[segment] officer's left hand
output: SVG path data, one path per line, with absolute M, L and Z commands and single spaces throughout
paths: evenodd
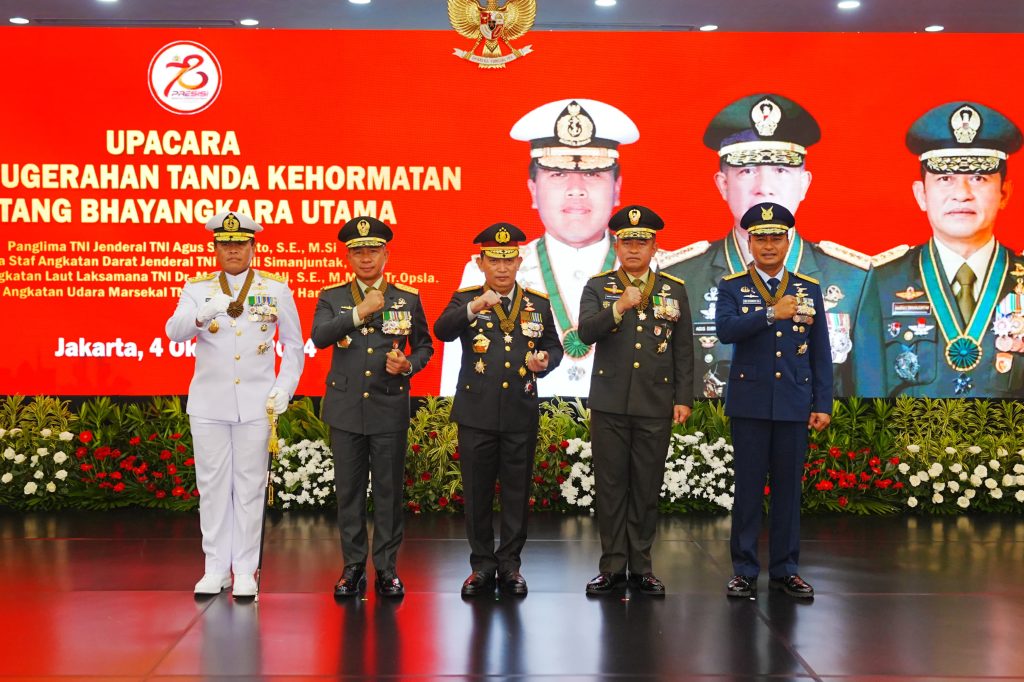
M 534 373 L 546 371 L 549 361 L 549 354 L 545 351 L 536 351 L 530 355 L 530 357 L 527 362 L 527 368 Z
M 272 409 L 276 415 L 280 415 L 286 411 L 288 407 L 288 395 L 280 389 L 275 387 L 271 391 L 267 397 L 266 403 L 268 408 Z
M 386 356 L 386 371 L 391 375 L 405 374 L 411 370 L 411 363 L 399 349 L 395 348 L 388 352 Z
M 679 424 L 684 423 L 689 417 L 691 413 L 691 407 L 684 405 L 673 405 L 673 422 Z
M 828 426 L 831 420 L 830 414 L 811 412 L 808 425 L 816 431 L 820 432 Z

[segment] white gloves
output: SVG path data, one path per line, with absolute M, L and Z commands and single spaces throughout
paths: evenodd
M 274 412 L 277 416 L 283 413 L 288 409 L 289 400 L 287 394 L 280 389 L 275 387 L 271 391 L 268 396 L 266 402 L 266 406 L 273 409 Z
M 226 312 L 230 303 L 232 302 L 232 298 L 226 294 L 222 293 L 218 293 L 200 307 L 197 313 L 196 319 L 201 325 L 213 319 L 218 315 Z

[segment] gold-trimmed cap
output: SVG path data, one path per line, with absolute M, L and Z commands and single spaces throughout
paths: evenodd
M 227 211 L 215 215 L 209 219 L 205 225 L 206 230 L 213 232 L 214 242 L 243 242 L 254 240 L 255 233 L 263 231 L 263 227 L 244 214 L 232 211 Z
M 345 223 L 338 234 L 338 239 L 349 248 L 382 246 L 393 239 L 393 232 L 386 224 L 375 218 L 368 216 L 357 216 Z
M 788 234 L 789 229 L 795 226 L 795 219 L 792 213 L 785 207 L 771 202 L 758 203 L 746 211 L 741 219 L 740 224 L 751 235 L 761 235 Z
M 906 143 L 911 152 L 915 154 L 929 172 L 941 174 L 991 174 L 999 171 L 1003 162 L 1022 146 L 1022 134 L 1018 127 L 1007 117 L 994 109 L 978 103 L 958 101 L 944 104 L 931 109 L 913 123 L 906 137 Z
M 821 134 L 819 126 L 810 113 L 795 101 L 774 93 L 760 93 L 747 96 L 729 104 L 714 117 L 706 129 L 703 140 L 705 145 L 717 153 L 728 166 L 775 165 L 799 167 L 803 164 L 808 148 L 820 140 Z
M 477 235 L 472 243 L 481 245 L 481 254 L 487 255 L 493 258 L 504 259 L 516 258 L 519 254 L 519 245 L 526 241 L 526 235 L 517 227 L 509 223 L 500 222 L 489 226 Z
M 587 99 L 564 99 L 542 105 L 523 116 L 515 123 L 510 132 L 512 139 L 531 142 L 531 159 L 541 168 L 576 172 L 609 170 L 617 165 L 619 156 L 618 146 L 639 140 L 639 132 L 635 124 L 625 113 L 613 106 L 599 101 Z
M 640 240 L 648 240 L 653 239 L 658 231 L 664 228 L 664 221 L 652 210 L 646 207 L 638 205 L 630 205 L 624 207 L 612 215 L 607 226 L 615 233 L 616 239 L 623 240 L 629 239 Z

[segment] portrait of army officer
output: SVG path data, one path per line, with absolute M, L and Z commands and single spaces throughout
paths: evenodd
M 539 422 L 538 380 L 558 366 L 563 357 L 549 301 L 543 293 L 523 286 L 515 277 L 522 262 L 518 246 L 527 239 L 519 228 L 508 223 L 497 223 L 482 231 L 473 242 L 480 245 L 479 268 L 485 277 L 485 283 L 457 290 L 434 326 L 435 335 L 444 342 L 458 341 L 462 345 L 461 366 L 450 419 L 457 423 L 465 509 L 466 532 L 470 547 L 471 573 L 462 586 L 462 596 L 493 595 L 496 583 L 503 593 L 522 596 L 529 591 L 521 571 L 521 553 L 526 541 L 530 494 Z M 496 482 L 500 482 L 500 542 L 495 549 L 492 511 Z
M 599 273 L 587 282 L 580 305 L 580 335 L 585 343 L 595 344 L 594 376 L 590 387 L 589 402 L 596 495 L 595 503 L 602 550 L 598 573 L 586 586 L 587 595 L 605 595 L 627 581 L 643 593 L 658 596 L 665 594 L 665 585 L 653 572 L 652 549 L 655 539 L 659 500 L 672 424 L 686 421 L 693 405 L 693 346 L 685 286 L 681 280 L 649 268 L 657 248 L 655 234 L 665 226 L 663 220 L 650 208 L 634 205 L 619 210 L 610 220 L 620 267 Z
M 726 276 L 744 271 L 752 260 L 741 218 L 754 204 L 773 201 L 796 214 L 810 187 L 812 176 L 806 165 L 807 149 L 821 139 L 820 127 L 811 114 L 797 102 L 772 92 L 746 96 L 726 106 L 710 122 L 704 134 L 704 144 L 719 154 L 719 167 L 713 179 L 732 216 L 732 228 L 724 238 L 711 243 L 704 240 L 658 257 L 659 268 L 684 280 L 689 294 L 695 345 L 695 394 L 720 399 L 729 373 L 729 349 L 723 348 L 715 329 L 715 315 L 719 281 Z M 853 395 L 853 368 L 858 356 L 852 336 L 860 297 L 871 261 L 870 257 L 831 241 L 807 242 L 794 229 L 785 263 L 787 270 L 801 272 L 821 282 L 825 307 L 822 313 L 830 334 L 836 396 Z
M 563 396 L 580 397 L 588 394 L 593 358 L 592 349 L 579 341 L 577 329 L 580 294 L 591 275 L 615 266 L 615 255 L 607 224 L 618 202 L 622 185 L 619 147 L 637 141 L 640 133 L 630 117 L 612 105 L 590 99 L 564 99 L 542 105 L 523 116 L 511 129 L 511 138 L 530 143 L 529 178 L 526 185 L 545 234 L 519 248 L 522 262 L 517 279 L 525 286 L 545 293 L 551 301 L 557 332 L 565 347 L 564 361 L 539 382 L 540 397 Z M 444 348 L 441 395 L 453 395 L 461 362 L 459 343 L 448 343 Z M 460 287 L 483 283 L 483 275 L 472 258 L 465 267 Z
M 1017 125 L 999 111 L 977 102 L 957 101 L 934 107 L 915 121 L 906 135 L 907 148 L 920 160 L 921 177 L 912 184 L 913 195 L 932 228 L 931 240 L 915 247 L 887 252 L 895 257 L 888 262 L 878 262 L 868 279 L 855 339 L 871 361 L 857 367 L 857 393 L 867 396 L 966 397 L 1024 398 L 1024 258 L 1016 256 L 996 239 L 996 219 L 1011 198 L 1012 184 L 1007 177 L 1007 158 L 1022 147 L 1022 134 Z
M 332 348 L 332 358 L 322 408 L 322 419 L 330 426 L 338 507 L 338 520 L 344 569 L 333 591 L 337 598 L 355 597 L 366 588 L 365 567 L 369 549 L 366 523 L 367 485 L 372 474 L 373 514 L 373 564 L 376 571 L 375 588 L 382 597 L 401 597 L 405 588 L 396 571 L 397 556 L 403 537 L 403 499 L 404 468 L 410 415 L 410 378 L 425 367 L 434 351 L 418 289 L 390 282 L 383 276 L 393 232 L 384 222 L 363 215 L 346 222 L 337 238 L 346 245 L 348 261 L 355 276 L 350 282 L 328 286 L 321 291 L 314 316 L 311 339 L 319 349 Z
M 752 206 L 742 218 L 753 261 L 748 270 L 727 276 L 720 282 L 716 321 L 721 342 L 734 347 L 725 400 L 725 412 L 729 416 L 734 450 L 735 487 L 730 540 L 730 551 L 734 575 L 727 585 L 727 597 L 755 597 L 760 566 L 758 554 L 766 482 L 770 482 L 769 585 L 794 597 L 807 599 L 814 596 L 814 588 L 799 575 L 800 540 L 799 535 L 802 482 L 809 427 L 821 432 L 830 422 L 833 402 L 831 356 L 828 332 L 821 319 L 825 303 L 817 280 L 784 266 L 794 216 L 783 205 L 767 202 Z

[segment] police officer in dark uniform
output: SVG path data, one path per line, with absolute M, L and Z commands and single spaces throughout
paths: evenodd
M 1010 183 L 1006 178 L 1008 156 L 1022 147 L 1022 134 L 1018 127 L 1000 112 L 979 103 L 955 101 L 933 108 L 914 122 L 907 135 L 907 146 L 921 161 L 921 179 L 912 184 L 920 209 L 926 213 L 934 235 L 926 244 L 889 251 L 888 263 L 879 259 L 868 281 L 854 341 L 871 362 L 857 363 L 857 390 L 864 396 L 981 397 L 1020 399 L 1024 396 L 1024 260 L 995 240 L 995 219 L 1010 198 Z
M 586 594 L 605 594 L 626 581 L 628 572 L 631 584 L 647 594 L 664 595 L 665 586 L 653 573 L 651 552 L 656 530 L 659 497 L 673 421 L 682 424 L 689 416 L 693 400 L 693 349 L 685 285 L 678 278 L 649 268 L 657 248 L 655 236 L 665 223 L 654 211 L 642 206 L 630 205 L 613 214 L 608 226 L 616 235 L 615 248 L 621 267 L 600 273 L 589 280 L 581 296 L 579 334 L 584 343 L 597 345 L 590 391 L 591 431 L 596 489 L 595 502 L 602 549 L 598 575 L 587 584 Z
M 393 237 L 390 227 L 373 217 L 355 217 L 341 228 L 338 239 L 347 245 L 348 260 L 356 277 L 351 282 L 332 285 L 321 291 L 314 317 L 311 339 L 318 348 L 334 347 L 321 418 L 331 426 L 331 443 L 334 456 L 338 512 L 344 568 L 335 588 L 335 597 L 357 596 L 366 586 L 365 565 L 368 551 L 366 508 L 368 473 L 372 472 L 374 507 L 373 561 L 376 572 L 375 588 L 382 596 L 401 597 L 405 589 L 396 572 L 397 553 L 403 537 L 402 496 L 410 412 L 410 377 L 424 368 L 434 352 L 418 290 L 388 281 L 382 273 L 389 254 L 386 245 Z
M 470 560 L 472 572 L 461 587 L 463 596 L 494 594 L 496 574 L 502 592 L 525 596 L 528 586 L 520 572 L 522 548 L 526 542 L 530 492 L 539 421 L 537 380 L 558 366 L 563 356 L 547 295 L 521 286 L 515 280 L 520 265 L 519 246 L 527 237 L 518 227 L 501 222 L 484 229 L 473 241 L 482 246 L 478 264 L 485 277 L 485 284 L 458 289 L 434 326 L 435 335 L 444 342 L 460 340 L 462 348 L 461 364 L 451 417 L 457 424 L 465 504 L 466 529 L 471 551 Z M 492 514 L 495 485 L 500 479 L 501 531 L 500 545 L 495 550 Z
M 753 206 L 742 218 L 742 226 L 748 232 L 753 264 L 748 270 L 727 276 L 718 285 L 719 295 L 715 322 L 721 343 L 735 344 L 725 399 L 725 413 L 730 417 L 734 452 L 735 485 L 730 546 L 734 575 L 727 587 L 728 597 L 754 597 L 760 568 L 757 551 L 766 476 L 770 482 L 770 587 L 799 598 L 813 598 L 813 588 L 798 575 L 801 482 L 809 428 L 823 430 L 830 421 L 833 398 L 833 379 L 828 331 L 823 322 L 824 299 L 818 280 L 785 268 L 785 256 L 790 246 L 788 235 L 795 222 L 792 214 L 783 206 L 768 202 Z
M 805 164 L 807 149 L 821 139 L 820 127 L 810 113 L 795 101 L 774 93 L 750 95 L 728 105 L 715 116 L 704 133 L 704 144 L 719 154 L 720 166 L 714 180 L 733 217 L 733 228 L 724 238 L 714 242 L 701 241 L 658 257 L 659 268 L 686 280 L 693 318 L 693 335 L 696 347 L 695 394 L 710 398 L 721 398 L 728 374 L 730 353 L 722 344 L 715 330 L 715 312 L 718 293 L 717 284 L 723 277 L 745 271 L 751 260 L 740 218 L 753 204 L 769 201 L 782 205 L 795 214 L 809 187 L 812 177 Z M 866 255 L 831 241 L 807 242 L 795 230 L 790 236 L 791 246 L 785 265 L 792 272 L 800 272 L 821 282 L 826 307 L 820 312 L 830 333 L 836 396 L 853 395 L 853 365 L 859 360 L 852 339 L 858 305 L 871 259 Z

